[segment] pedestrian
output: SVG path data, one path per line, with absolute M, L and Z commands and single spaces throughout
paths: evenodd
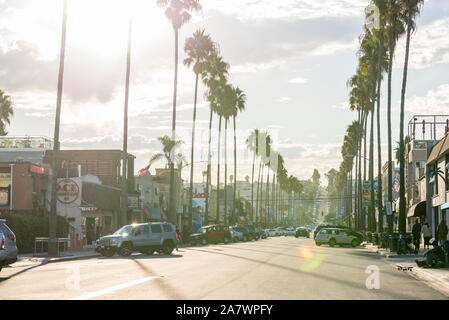
M 445 215 L 442 215 L 442 220 L 439 225 L 438 224 L 437 231 L 438 241 L 441 246 L 445 240 L 447 240 L 448 227 L 447 227 L 445 219 Z
M 419 251 L 420 242 L 421 238 L 421 225 L 418 220 L 417 218 L 415 221 L 415 223 L 412 228 L 413 242 L 415 249 L 415 253 L 416 255 Z
M 422 228 L 422 233 L 424 240 L 424 249 L 426 249 L 426 245 L 428 250 L 429 248 L 429 240 L 431 239 L 432 233 L 432 232 L 428 223 L 426 222 Z
M 178 249 L 178 244 L 180 240 L 180 233 L 178 228 L 176 225 L 175 230 L 176 228 L 176 251 L 180 251 Z

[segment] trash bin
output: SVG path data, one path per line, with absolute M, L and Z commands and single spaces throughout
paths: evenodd
M 394 233 L 391 235 L 390 248 L 390 252 L 397 252 L 398 247 L 399 233 Z
M 378 245 L 379 241 L 379 237 L 378 233 L 372 233 L 372 242 L 374 245 Z
M 387 249 L 391 247 L 391 235 L 387 233 L 383 233 L 381 239 L 381 248 Z

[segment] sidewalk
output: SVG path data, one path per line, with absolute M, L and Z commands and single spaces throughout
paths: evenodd
M 71 250 L 64 252 L 63 251 L 59 257 L 50 257 L 43 255 L 36 255 L 35 257 L 33 253 L 25 254 L 19 254 L 17 262 L 14 264 L 19 266 L 23 264 L 28 264 L 33 263 L 44 264 L 48 263 L 68 261 L 93 258 L 101 255 L 91 248 L 85 248 L 83 249 L 75 250 Z
M 449 297 L 449 268 L 440 268 L 436 269 L 432 268 L 421 268 L 417 266 L 415 260 L 423 259 L 423 254 L 428 250 L 420 249 L 419 254 L 415 255 L 406 254 L 399 255 L 395 252 L 391 252 L 387 249 L 380 248 L 377 246 L 369 243 L 365 243 L 365 248 L 373 252 L 375 252 L 385 257 L 389 263 L 405 267 L 413 267 L 412 271 L 406 271 L 398 270 L 398 272 L 407 272 L 416 279 L 426 282 L 428 285 Z

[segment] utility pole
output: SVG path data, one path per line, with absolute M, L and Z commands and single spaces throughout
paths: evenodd
M 51 200 L 50 205 L 49 228 L 49 233 L 48 252 L 49 256 L 56 256 L 58 251 L 56 239 L 56 226 L 57 206 L 56 199 L 57 195 L 56 191 L 57 185 L 59 152 L 60 148 L 59 143 L 60 116 L 61 110 L 62 93 L 63 85 L 64 63 L 65 55 L 66 33 L 67 11 L 67 0 L 64 0 L 63 7 L 63 14 L 62 31 L 60 53 L 60 61 L 58 78 L 57 95 L 54 136 L 53 149 L 53 154 L 51 176 Z

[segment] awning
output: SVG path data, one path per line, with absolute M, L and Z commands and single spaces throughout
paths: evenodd
M 441 210 L 448 209 L 449 207 L 449 203 L 444 203 L 446 204 L 441 205 Z
M 407 215 L 407 217 L 419 217 L 426 216 L 426 201 L 422 201 L 418 203 L 409 208 Z

